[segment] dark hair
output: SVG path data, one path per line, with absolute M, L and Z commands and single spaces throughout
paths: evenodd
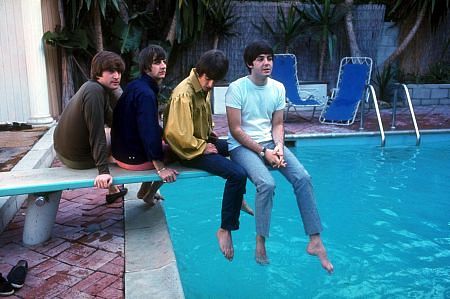
M 202 54 L 195 67 L 198 76 L 202 76 L 204 73 L 210 79 L 217 81 L 223 79 L 227 73 L 229 64 L 228 60 L 223 52 L 219 50 L 210 50 Z
M 140 51 L 139 56 L 139 69 L 141 73 L 145 73 L 146 71 L 151 69 L 151 65 L 156 61 L 165 60 L 167 56 L 166 52 L 161 46 L 157 45 L 148 45 L 148 46 Z
M 246 66 L 250 73 L 251 69 L 249 67 L 258 56 L 262 54 L 275 55 L 271 46 L 267 41 L 263 40 L 257 40 L 259 41 L 254 41 L 247 45 L 244 51 L 243 58 L 244 56 L 244 61 Z
M 99 51 L 93 58 L 91 64 L 91 79 L 95 80 L 102 76 L 103 71 L 118 71 L 119 73 L 123 73 L 125 69 L 125 64 L 121 56 L 113 52 L 107 51 Z

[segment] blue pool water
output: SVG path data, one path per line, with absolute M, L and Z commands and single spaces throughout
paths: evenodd
M 294 150 L 312 176 L 319 210 L 325 229 L 322 236 L 335 270 L 334 275 L 327 275 L 316 258 L 305 253 L 307 241 L 291 189 L 282 176 L 274 172 L 278 182 L 272 215 L 271 236 L 266 243 L 271 265 L 263 267 L 254 262 L 254 219 L 248 215 L 241 214 L 241 229 L 233 234 L 235 257 L 231 263 L 225 260 L 219 251 L 215 233 L 220 223 L 221 192 L 225 181 L 215 177 L 180 181 L 173 185 L 164 186 L 165 208 L 186 298 L 397 298 L 450 298 L 450 134 L 440 134 L 437 138 L 424 136 L 420 147 L 414 146 L 414 138 L 403 142 L 400 137 L 388 136 L 386 149 L 378 147 L 379 138 L 356 138 L 313 140 L 301 140 Z M 255 189 L 249 182 L 246 198 L 253 207 Z

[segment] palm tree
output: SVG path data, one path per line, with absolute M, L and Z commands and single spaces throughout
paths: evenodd
M 322 80 L 323 75 L 323 71 L 327 48 L 329 55 L 331 61 L 332 55 L 334 51 L 337 38 L 335 29 L 338 27 L 338 23 L 343 19 L 347 11 L 340 6 L 336 5 L 332 5 L 331 0 L 325 0 L 322 6 L 315 0 L 309 0 L 313 4 L 300 11 L 309 26 L 310 32 L 313 38 L 319 39 L 320 57 L 318 80 Z
M 207 10 L 207 17 L 206 22 L 208 26 L 208 30 L 214 35 L 213 49 L 217 49 L 220 36 L 221 37 L 227 38 L 239 35 L 236 31 L 233 31 L 233 27 L 236 23 L 239 17 L 233 13 L 233 8 L 231 0 L 216 0 L 211 3 Z
M 305 31 L 305 25 L 302 18 L 300 11 L 296 6 L 292 4 L 286 16 L 281 6 L 277 6 L 277 10 L 276 27 L 271 25 L 271 23 L 263 17 L 263 21 L 262 25 L 253 24 L 259 31 L 263 33 L 267 30 L 272 36 L 276 41 L 274 48 L 276 52 L 279 47 L 282 47 L 282 49 L 285 53 L 289 53 L 291 49 L 291 45 L 299 38 L 300 38 Z
M 102 25 L 101 22 L 102 18 L 106 18 L 106 8 L 108 4 L 114 7 L 116 11 L 120 12 L 119 5 L 127 5 L 121 0 L 82 0 L 78 1 L 72 0 L 72 8 L 77 8 L 77 18 L 80 17 L 80 13 L 83 8 L 86 7 L 87 11 L 91 13 L 94 35 L 95 45 L 97 52 L 104 50 L 103 37 Z M 72 22 L 75 23 L 75 20 Z
M 193 41 L 202 33 L 206 19 L 206 13 L 210 0 L 175 0 L 177 3 L 172 19 L 169 32 L 166 37 L 166 39 L 172 47 L 175 43 L 175 41 L 179 44 L 185 44 Z
M 354 1 L 352 0 L 345 0 L 345 4 L 347 8 L 347 12 L 345 16 L 345 21 L 347 33 L 349 40 L 349 44 L 351 55 L 351 56 L 356 57 L 361 56 L 361 52 L 359 48 L 353 26 L 353 22 L 352 9 Z
M 441 22 L 448 12 L 450 0 L 397 0 L 393 8 L 390 13 L 392 15 L 396 15 L 400 19 L 406 19 L 413 13 L 416 17 L 414 24 L 404 39 L 392 54 L 388 57 L 384 63 L 384 67 L 386 67 L 394 62 L 402 54 L 417 32 L 423 21 L 427 16 L 433 28 L 436 28 L 439 23 Z

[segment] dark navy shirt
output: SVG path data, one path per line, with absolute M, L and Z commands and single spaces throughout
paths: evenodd
M 162 129 L 159 124 L 157 96 L 159 88 L 155 80 L 146 74 L 142 74 L 140 78 L 134 80 L 127 85 L 125 90 L 115 106 L 113 116 L 113 122 L 111 130 L 111 140 L 112 154 L 114 158 L 124 163 L 134 165 L 143 163 L 154 160 L 163 160 L 162 141 Z

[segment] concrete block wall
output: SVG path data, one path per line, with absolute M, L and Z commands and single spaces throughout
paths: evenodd
M 378 66 L 382 66 L 384 62 L 393 52 L 396 49 L 399 32 L 399 28 L 395 24 L 394 22 L 384 22 L 383 29 L 380 40 L 377 47 L 377 57 L 376 61 Z
M 412 102 L 414 106 L 440 105 L 450 105 L 450 84 L 408 84 L 407 87 L 408 87 Z

